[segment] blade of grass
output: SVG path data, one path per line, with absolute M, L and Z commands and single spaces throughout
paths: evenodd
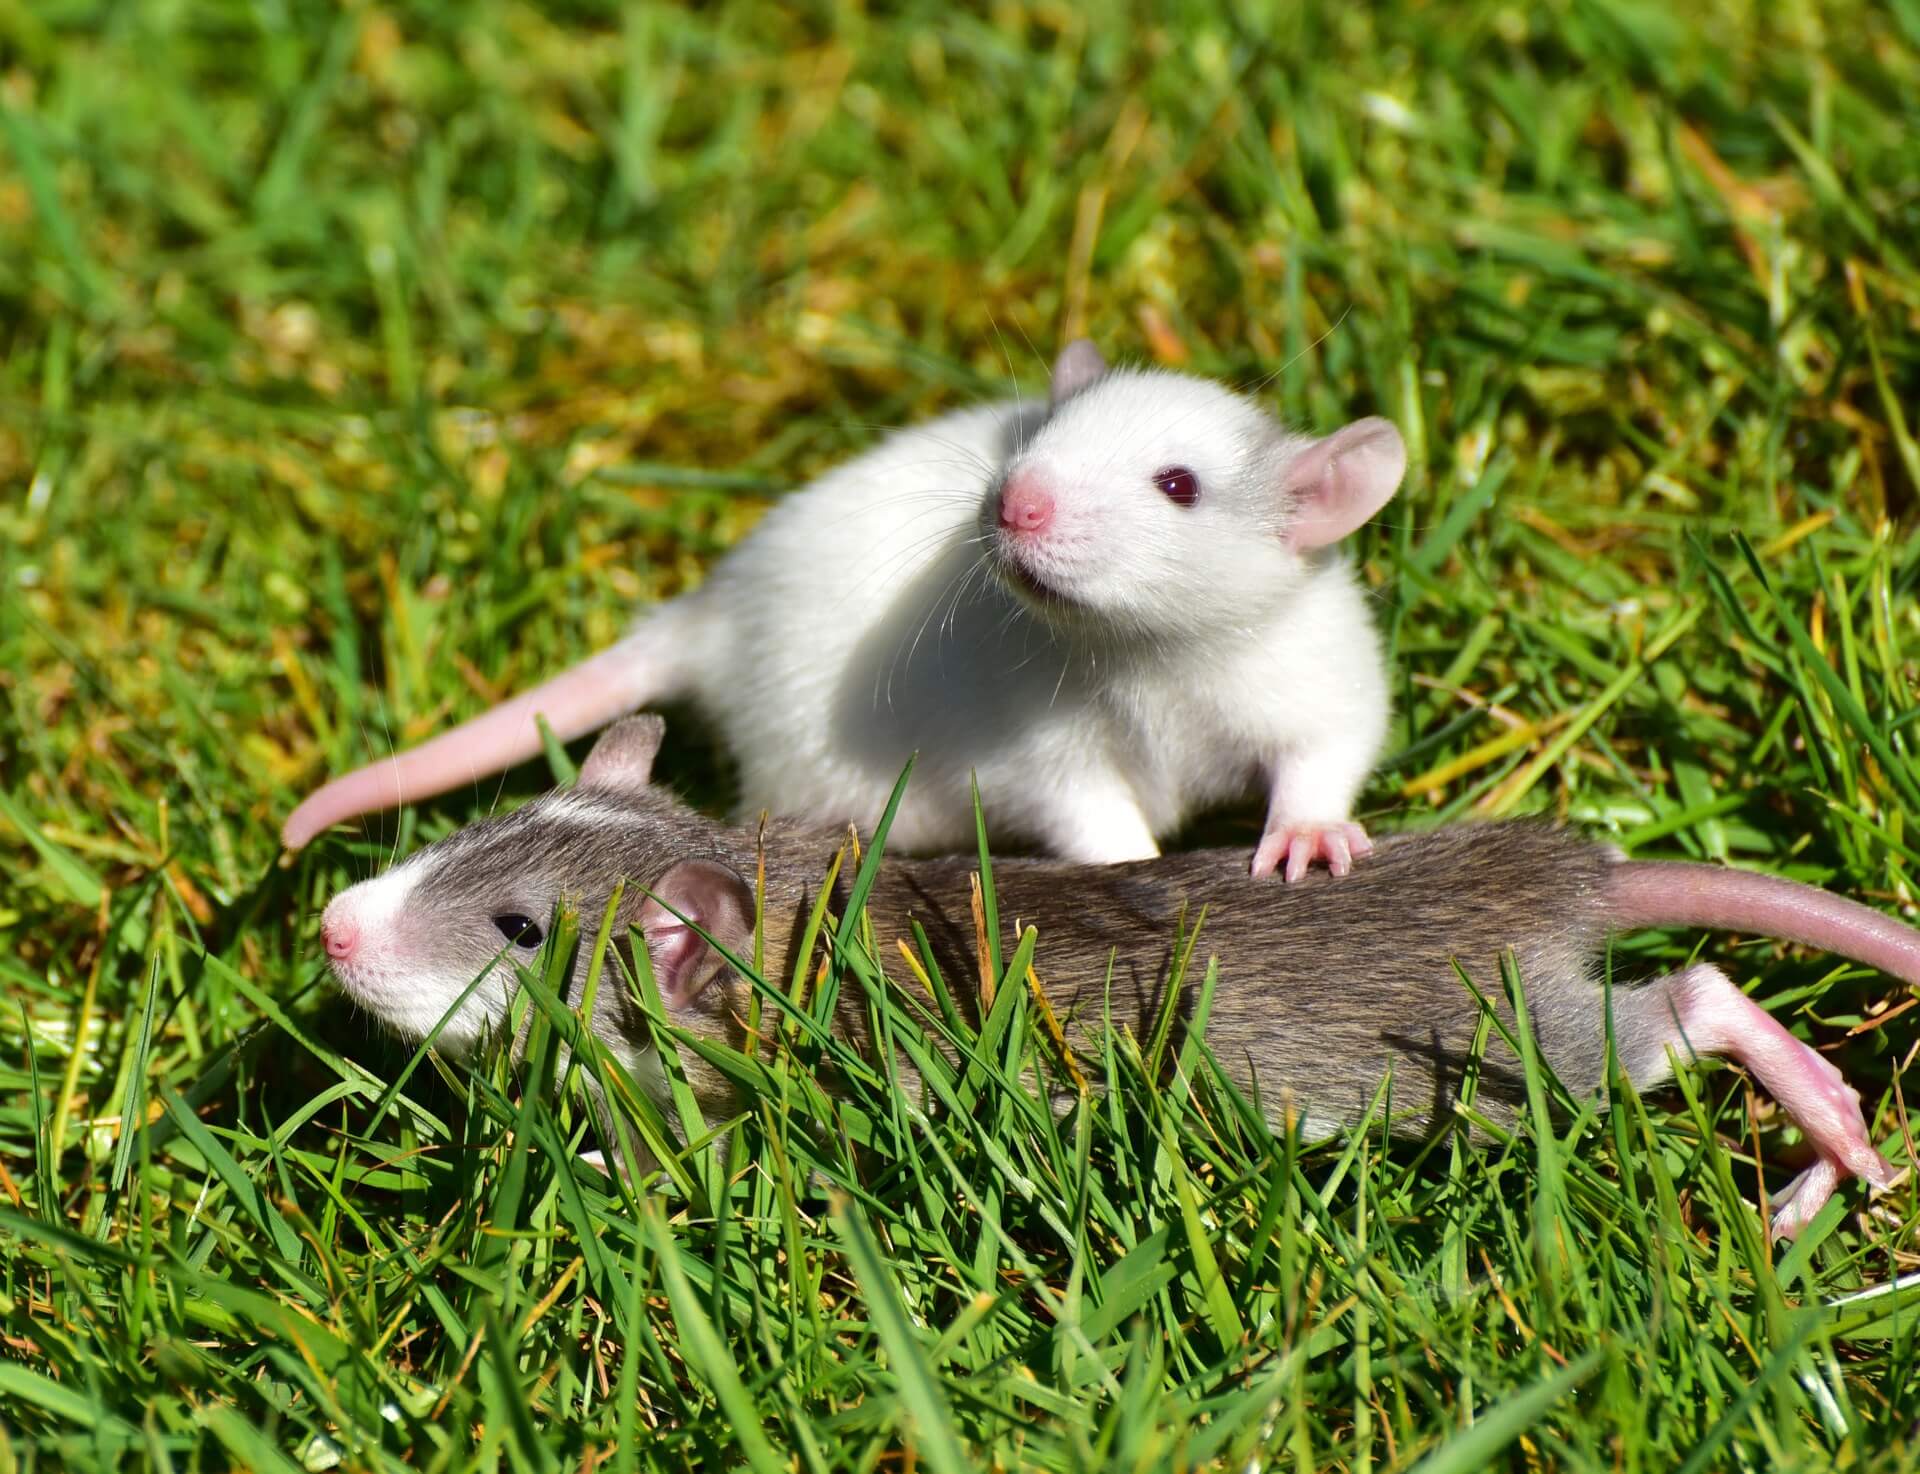
M 904 1420 L 913 1433 L 915 1451 L 938 1474 L 967 1474 L 976 1466 L 967 1456 L 948 1417 L 947 1402 L 902 1301 L 899 1286 L 858 1210 L 842 1197 L 830 1209 L 834 1225 L 846 1249 L 857 1283 L 898 1385 Z

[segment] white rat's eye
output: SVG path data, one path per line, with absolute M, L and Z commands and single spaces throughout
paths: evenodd
M 543 939 L 542 931 L 529 917 L 516 913 L 505 913 L 492 917 L 493 923 L 507 941 L 527 950 L 538 949 Z
M 1162 469 L 1156 473 L 1153 479 L 1157 488 L 1172 501 L 1181 507 L 1192 507 L 1200 498 L 1200 486 L 1196 474 L 1186 467 L 1175 466 Z

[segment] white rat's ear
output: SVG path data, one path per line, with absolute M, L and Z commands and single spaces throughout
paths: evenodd
M 647 888 L 651 893 L 640 907 L 636 923 L 644 936 L 662 1003 L 672 1010 L 689 1006 L 724 964 L 718 952 L 695 928 L 694 924 L 738 958 L 748 955 L 752 937 L 755 907 L 752 889 L 736 872 L 717 862 L 694 860 L 675 863 Z
M 1050 401 L 1054 408 L 1107 373 L 1108 366 L 1097 347 L 1087 338 L 1073 340 L 1061 350 L 1053 364 L 1050 387 Z
M 1298 550 L 1330 545 L 1361 527 L 1392 499 L 1405 472 L 1407 456 L 1398 428 L 1383 418 L 1368 417 L 1293 450 L 1281 469 L 1281 491 L 1288 508 L 1287 541 Z
M 665 721 L 657 715 L 641 714 L 624 718 L 608 727 L 592 748 L 578 774 L 578 787 L 585 788 L 642 789 L 648 786 L 653 763 L 664 736 Z

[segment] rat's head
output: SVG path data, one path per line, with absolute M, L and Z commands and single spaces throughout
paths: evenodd
M 729 988 L 712 984 L 732 976 L 717 952 L 687 922 L 688 918 L 737 955 L 750 946 L 755 900 L 747 882 L 711 854 L 712 825 L 648 784 L 663 725 L 657 717 L 641 716 L 611 726 L 587 758 L 575 787 L 545 795 L 511 814 L 479 822 L 427 847 L 375 879 L 356 884 L 332 899 L 321 920 L 322 942 L 339 989 L 410 1041 L 426 1036 L 465 992 L 467 997 L 436 1037 L 439 1047 L 454 1054 L 468 1050 L 505 1021 L 516 984 L 514 963 L 531 964 L 560 900 L 576 902 L 589 939 L 617 885 L 626 882 L 613 936 L 623 946 L 630 926 L 643 933 L 664 1006 L 690 1029 L 712 1014 L 707 1033 L 727 1030 Z M 593 1027 L 609 1044 L 642 1037 L 628 1027 L 624 990 L 610 970 L 598 993 Z M 578 1004 L 591 948 L 579 947 L 567 1000 Z
M 1030 606 L 1057 620 L 1153 635 L 1237 625 L 1288 596 L 1308 556 L 1356 530 L 1392 498 L 1405 469 L 1405 449 L 1398 431 L 1384 419 L 1367 418 L 1320 439 L 1285 434 L 1255 402 L 1206 379 L 1156 370 L 1109 369 L 1093 344 L 1080 339 L 1063 350 L 1053 368 L 1050 415 L 1010 459 L 983 506 L 981 519 L 999 576 Z

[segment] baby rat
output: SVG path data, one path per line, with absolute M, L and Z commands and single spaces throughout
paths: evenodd
M 1385 736 L 1389 695 L 1365 595 L 1332 547 L 1394 496 L 1407 458 L 1397 429 L 1366 418 L 1319 440 L 1286 432 L 1252 400 L 1207 380 L 1164 371 L 1108 367 L 1092 344 L 1079 340 L 1059 354 L 1046 404 L 1011 399 L 904 430 L 776 505 L 695 591 L 652 610 L 618 644 L 446 734 L 322 786 L 288 817 L 282 837 L 296 849 L 333 822 L 445 791 L 537 754 L 539 713 L 564 742 L 642 705 L 689 699 L 717 726 L 739 763 L 742 814 L 768 809 L 822 823 L 874 825 L 909 754 L 919 753 L 915 783 L 893 825 L 893 844 L 909 852 L 951 851 L 972 843 L 971 775 L 977 773 L 995 834 L 1072 860 L 1110 862 L 1156 856 L 1157 842 L 1200 809 L 1260 790 L 1268 812 L 1252 871 L 1298 878 L 1316 858 L 1341 874 L 1368 842 L 1349 812 Z
M 1500 955 L 1513 949 L 1542 1055 L 1576 1095 L 1598 1089 L 1606 1071 L 1606 996 L 1596 967 L 1611 929 L 1697 925 L 1773 936 L 1827 949 L 1920 984 L 1920 933 L 1861 905 L 1787 880 L 1700 864 L 1625 862 L 1611 849 L 1529 822 L 1464 826 L 1384 841 L 1341 882 L 1317 874 L 1290 888 L 1256 882 L 1232 851 L 1200 852 L 1107 867 L 1028 858 L 994 864 L 999 915 L 1039 929 L 1038 974 L 1074 1048 L 1096 1062 L 1102 1009 L 1144 1038 L 1158 1013 L 1179 918 L 1206 912 L 1199 948 L 1220 961 L 1206 1037 L 1227 1073 L 1280 1129 L 1292 1108 L 1315 1136 L 1358 1122 L 1390 1067 L 1398 1131 L 1424 1133 L 1448 1121 L 1481 1013 L 1454 970 L 1456 958 L 1487 997 L 1500 999 Z M 323 942 L 339 987 L 405 1036 L 424 1038 L 476 978 L 486 974 L 438 1037 L 448 1051 L 467 1050 L 505 1019 L 515 984 L 503 953 L 530 959 L 555 902 L 570 895 L 597 918 L 620 880 L 628 882 L 616 936 L 640 929 L 671 1021 L 696 1035 L 740 1045 L 749 989 L 684 917 L 738 956 L 751 956 L 758 831 L 705 819 L 648 782 L 662 723 L 638 716 L 610 727 L 583 766 L 578 785 L 458 832 L 334 898 L 322 917 Z M 1716 966 L 1700 965 L 1611 992 L 1617 1058 L 1638 1087 L 1668 1079 L 1671 1055 L 1721 1054 L 1742 1063 L 1803 1130 L 1817 1158 L 1776 1201 L 1775 1232 L 1796 1234 L 1851 1173 L 1885 1188 L 1895 1172 L 1873 1147 L 1856 1096 L 1835 1068 L 1753 1003 Z M 946 859 L 884 863 L 868 907 L 884 957 L 918 919 L 959 1005 L 979 1015 L 968 861 Z M 793 948 L 840 835 L 778 823 L 765 831 L 765 944 L 771 976 L 793 976 Z M 600 987 L 591 1027 L 638 1080 L 660 1079 L 641 1042 L 649 1037 L 623 987 Z M 1509 1119 L 1525 1094 L 1520 1063 L 1496 1033 L 1484 1057 L 1476 1108 Z M 691 1052 L 684 1062 L 703 1109 L 716 1118 L 734 1109 L 731 1084 Z M 872 1049 L 865 1003 L 844 993 L 834 1027 L 862 1049 Z M 579 998 L 587 949 L 582 948 L 570 997 Z

